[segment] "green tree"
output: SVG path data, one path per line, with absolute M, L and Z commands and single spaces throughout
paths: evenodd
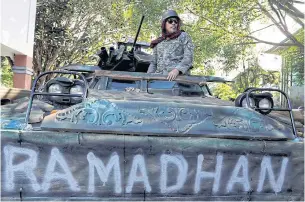
M 237 1 L 225 0 L 180 0 L 144 0 L 140 1 L 132 0 L 56 0 L 48 1 L 38 0 L 36 27 L 34 62 L 34 70 L 37 75 L 42 71 L 52 70 L 56 67 L 72 63 L 91 63 L 90 57 L 103 45 L 108 45 L 124 36 L 135 36 L 141 16 L 145 14 L 145 20 L 138 40 L 150 41 L 152 36 L 157 37 L 160 33 L 160 21 L 162 12 L 169 9 L 175 9 L 181 14 L 185 14 L 194 18 L 184 22 L 182 28 L 191 35 L 195 46 L 194 73 L 199 74 L 212 74 L 215 70 L 215 61 L 223 66 L 222 70 L 229 72 L 237 68 L 256 43 L 264 43 L 279 46 L 299 47 L 301 51 L 304 43 L 290 33 L 287 27 L 286 16 L 289 16 L 304 28 L 303 17 L 295 6 L 300 1 L 290 0 L 241 0 Z M 274 25 L 286 36 L 292 41 L 288 43 L 273 43 L 254 37 L 255 33 Z M 250 30 L 251 23 L 258 20 L 270 21 L 270 25 L 259 30 Z
M 42 72 L 53 70 L 58 67 L 73 63 L 90 63 L 90 57 L 96 53 L 101 46 L 101 43 L 105 42 L 111 38 L 117 37 L 116 33 L 122 32 L 129 27 L 124 27 L 123 13 L 120 11 L 124 10 L 124 6 L 123 1 L 105 0 L 54 0 L 50 1 L 38 0 L 37 7 L 35 36 L 34 55 L 34 66 L 33 68 L 36 76 Z
M 288 28 L 287 19 L 287 15 L 291 18 L 304 29 L 304 15 L 301 11 L 296 8 L 296 5 L 300 4 L 304 4 L 304 1 L 294 0 L 266 0 L 261 2 L 257 0 L 256 5 L 259 12 L 257 12 L 261 14 L 271 22 L 271 26 L 276 26 L 280 32 L 286 36 L 291 41 L 288 43 L 274 43 L 258 39 L 258 38 L 248 35 L 247 37 L 254 40 L 254 43 L 265 43 L 277 46 L 290 46 L 288 47 L 294 46 L 299 48 L 304 53 L 304 40 L 301 40 L 294 36 Z
M 217 84 L 213 89 L 213 95 L 218 97 L 219 98 L 224 100 L 228 100 L 235 99 L 237 96 L 236 92 L 234 92 L 233 87 L 231 85 L 227 84 L 219 83 L 221 84 Z
M 144 12 L 148 18 L 148 22 L 144 25 L 148 30 L 145 34 L 150 36 L 149 30 L 153 33 L 158 35 L 160 31 L 160 16 L 162 12 L 170 8 L 175 9 L 180 13 L 184 13 L 195 18 L 192 22 L 185 22 L 182 28 L 191 35 L 195 45 L 195 54 L 194 67 L 201 69 L 194 72 L 198 73 L 207 74 L 212 72 L 210 69 L 212 60 L 218 60 L 218 62 L 223 64 L 223 70 L 227 72 L 238 68 L 240 62 L 248 50 L 253 48 L 253 44 L 264 43 L 277 46 L 290 46 L 303 47 L 303 43 L 292 35 L 289 30 L 286 22 L 287 16 L 291 17 L 302 26 L 304 26 L 303 17 L 295 6 L 300 1 L 287 0 L 289 1 L 277 0 L 241 0 L 237 1 L 225 0 L 206 0 L 203 2 L 200 0 L 168 1 L 157 1 L 159 0 L 149 1 L 129 1 L 130 22 L 134 24 L 134 19 L 139 19 Z M 255 33 L 275 25 L 279 31 L 292 40 L 292 43 L 276 43 L 262 40 L 253 36 Z M 270 21 L 270 25 L 259 30 L 250 30 L 250 24 L 257 20 Z
M 280 76 L 279 72 L 267 71 L 263 70 L 263 69 L 256 65 L 254 65 L 245 70 L 238 75 L 234 80 L 233 90 L 238 94 L 238 93 L 242 93 L 246 88 L 251 87 L 261 87 L 266 85 L 270 85 L 279 86 Z
M 4 87 L 12 88 L 13 86 L 13 79 L 12 64 L 10 58 L 1 56 L 1 85 L 6 86 Z

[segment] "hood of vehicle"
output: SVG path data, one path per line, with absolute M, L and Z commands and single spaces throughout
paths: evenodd
M 102 98 L 105 99 L 117 100 L 138 101 L 146 101 L 163 102 L 186 103 L 200 104 L 207 105 L 235 106 L 233 102 L 219 99 L 212 96 L 198 97 L 200 96 L 179 96 L 167 95 L 159 93 L 152 93 L 140 92 L 139 89 L 128 88 L 127 91 L 117 91 L 103 90 L 99 91 L 93 90 L 89 91 L 89 97 L 95 98 L 98 99 Z
M 81 103 L 45 117 L 41 125 L 41 130 L 68 131 L 99 133 L 132 134 L 137 135 L 155 135 L 159 136 L 171 134 L 171 136 L 200 136 L 220 138 L 229 138 L 248 139 L 281 140 L 294 139 L 292 131 L 289 127 L 269 117 L 249 109 L 234 106 L 232 102 L 228 102 L 213 98 L 189 97 L 167 96 L 135 92 L 124 92 L 96 91 L 90 93 L 88 99 Z

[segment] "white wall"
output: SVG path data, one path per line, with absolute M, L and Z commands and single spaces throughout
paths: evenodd
M 36 5 L 36 0 L 1 0 L 1 35 L 0 39 L 1 45 L 1 55 L 6 56 L 10 56 L 14 54 L 19 54 L 26 55 L 32 57 L 33 55 L 34 34 L 35 30 Z

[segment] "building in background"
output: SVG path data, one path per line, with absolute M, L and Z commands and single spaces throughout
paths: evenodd
M 15 88 L 30 89 L 31 87 L 33 71 L 32 69 L 33 63 L 33 57 L 34 35 L 35 29 L 36 7 L 37 0 L 1 0 L 1 35 L 0 39 L 1 47 L 1 56 L 9 56 L 14 63 L 13 69 L 13 87 Z
M 301 106 L 304 107 L 304 53 L 300 49 L 296 47 L 275 46 L 270 49 L 264 53 L 277 55 L 281 57 L 282 61 L 280 72 L 281 78 L 280 84 L 280 89 L 285 92 L 289 96 L 293 106 L 293 108 L 297 108 Z M 304 43 L 304 29 L 302 28 L 297 31 L 293 34 L 296 38 Z M 286 107 L 286 102 L 283 96 L 281 98 L 281 105 Z M 287 38 L 280 42 L 283 43 L 288 43 L 291 41 Z

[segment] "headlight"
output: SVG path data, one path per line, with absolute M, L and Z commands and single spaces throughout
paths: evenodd
M 259 108 L 271 108 L 272 105 L 270 100 L 265 98 L 264 98 L 260 100 L 258 104 L 259 106 Z
M 77 85 L 73 86 L 70 90 L 70 94 L 78 94 L 82 95 L 83 93 L 83 87 L 80 85 Z
M 258 107 L 261 108 L 273 108 L 274 102 L 273 104 L 273 99 L 271 98 L 265 98 L 261 99 L 258 103 Z M 258 111 L 263 114 L 265 115 L 270 113 L 272 110 L 273 109 L 265 110 L 259 109 Z
M 255 106 L 255 102 L 253 98 L 249 97 L 250 105 L 250 107 L 254 107 Z M 247 107 L 247 101 L 246 96 L 242 101 L 242 107 Z
M 62 93 L 62 86 L 58 84 L 53 84 L 49 86 L 48 91 L 50 93 Z

